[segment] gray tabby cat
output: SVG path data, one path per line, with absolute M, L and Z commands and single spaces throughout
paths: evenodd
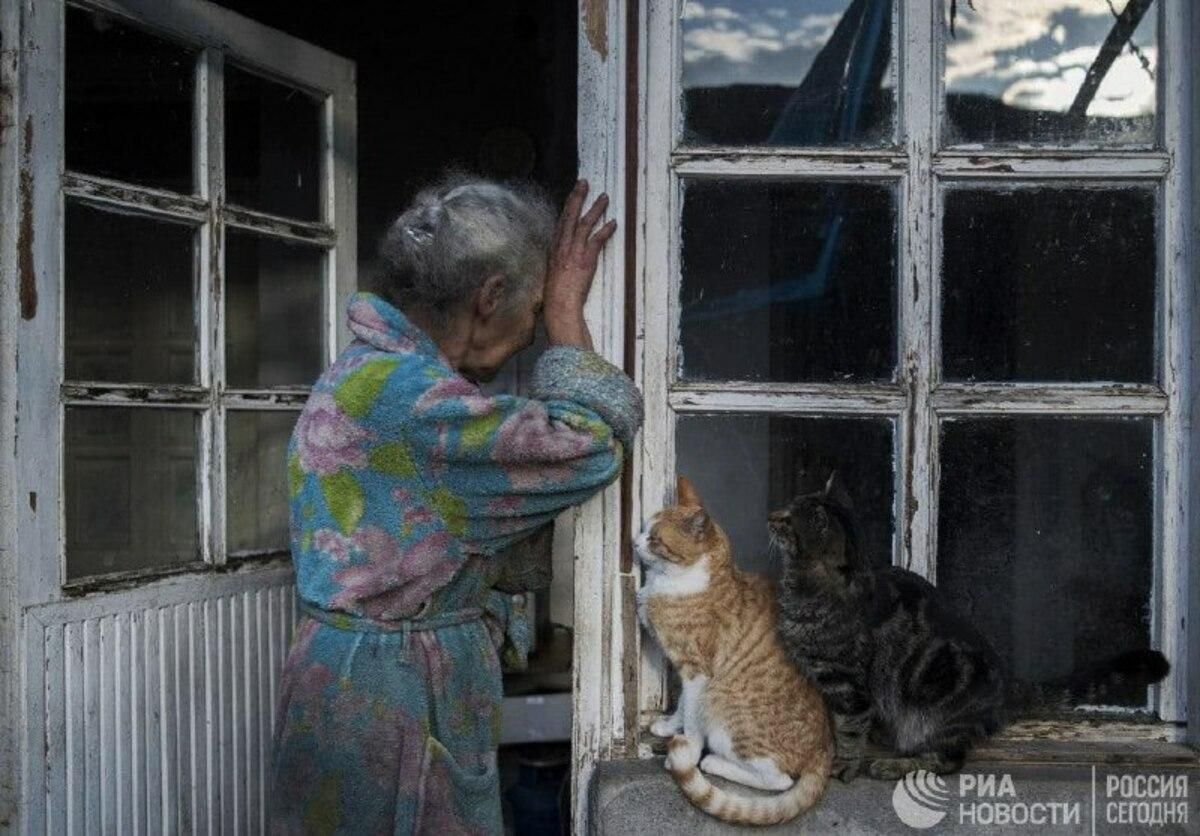
M 919 768 L 941 774 L 958 770 L 971 746 L 1001 728 L 1006 688 L 1000 660 L 989 642 L 967 621 L 954 612 L 927 580 L 899 567 L 873 568 L 858 546 L 846 496 L 831 476 L 823 491 L 797 496 L 787 507 L 769 516 L 772 545 L 782 555 L 783 569 L 779 589 L 779 633 L 787 656 L 822 692 L 834 717 L 838 751 L 837 776 L 848 781 L 865 769 L 871 777 L 894 779 Z M 1074 680 L 1018 695 L 1023 708 L 1067 701 L 1074 696 L 1099 697 L 1111 687 L 1145 686 L 1164 677 L 1170 666 L 1158 651 L 1135 651 L 1120 656 Z M 868 737 L 896 754 L 866 761 L 864 749 Z

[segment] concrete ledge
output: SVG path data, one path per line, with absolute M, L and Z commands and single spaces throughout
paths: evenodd
M 770 828 L 738 828 L 723 824 L 689 805 L 662 766 L 662 760 L 604 762 L 594 772 L 591 796 L 591 833 L 603 836 L 701 836 L 742 832 L 769 834 L 954 834 L 1050 833 L 1061 834 L 1200 834 L 1200 768 L 1193 755 L 1188 763 L 1156 764 L 971 762 L 962 774 L 944 778 L 945 801 L 915 810 L 915 819 L 944 817 L 928 828 L 911 828 L 901 820 L 893 796 L 913 819 L 913 808 L 896 784 L 862 779 L 847 785 L 834 780 L 819 807 L 789 824 Z M 1019 818 L 1030 815 L 1043 821 L 999 822 L 1006 814 Z M 754 792 L 716 779 L 723 786 L 747 795 Z M 1111 797 L 1108 793 L 1109 775 L 1118 783 Z M 1093 770 L 1095 775 L 1095 797 L 1093 802 Z M 1157 775 L 1158 787 L 1149 782 Z

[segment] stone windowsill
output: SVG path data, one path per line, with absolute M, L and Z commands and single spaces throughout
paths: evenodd
M 592 779 L 591 810 L 592 833 L 607 836 L 704 836 L 736 832 L 810 834 L 980 834 L 993 833 L 1200 834 L 1200 760 L 1195 749 L 1161 739 L 1096 739 L 1087 724 L 1024 725 L 978 749 L 960 775 L 944 778 L 948 799 L 945 819 L 927 830 L 911 829 L 901 822 L 893 803 L 894 783 L 862 779 L 846 785 L 834 780 L 819 807 L 790 823 L 770 828 L 735 828 L 717 821 L 689 805 L 662 766 L 662 757 L 600 763 Z M 1105 794 L 1109 776 L 1186 776 L 1187 796 L 1124 797 L 1119 790 L 1110 798 Z M 1004 805 L 1041 805 L 1042 816 L 1058 814 L 1077 806 L 1078 823 L 1069 826 L 996 824 L 984 822 Z M 1123 814 L 1138 815 L 1127 802 L 1161 802 L 1187 806 L 1186 823 L 1146 825 L 1118 820 Z M 971 788 L 971 781 L 981 784 L 993 775 L 993 793 L 982 796 Z M 997 794 L 1004 775 L 1011 779 L 1012 793 Z M 1096 777 L 1095 808 L 1092 797 L 1093 772 Z M 752 794 L 747 788 L 734 787 L 737 792 Z M 970 820 L 972 808 L 979 819 Z M 1092 829 L 1094 808 L 1097 828 Z

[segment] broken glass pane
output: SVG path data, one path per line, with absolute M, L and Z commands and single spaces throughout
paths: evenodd
M 681 4 L 683 141 L 689 145 L 769 145 L 812 146 L 888 144 L 894 136 L 895 88 L 892 59 L 892 0 L 809 0 L 801 4 L 776 0 L 730 3 L 687 0 Z
M 229 230 L 226 235 L 226 375 L 229 387 L 240 388 L 310 385 L 324 368 L 325 276 L 326 253 L 322 248 L 279 240 L 242 231 Z
M 187 193 L 193 192 L 193 97 L 196 56 L 194 51 L 130 27 L 111 14 L 68 6 L 66 11 L 65 156 L 68 170 Z
M 196 381 L 194 296 L 196 231 L 188 226 L 95 208 L 68 200 L 65 211 L 65 376 L 67 380 L 119 383 L 191 383 Z
M 785 505 L 795 494 L 822 489 L 832 470 L 851 498 L 864 551 L 877 566 L 892 563 L 894 474 L 893 459 L 893 425 L 891 419 L 830 418 L 748 415 L 685 415 L 676 420 L 677 471 L 691 480 L 714 518 L 730 538 L 739 565 L 752 571 L 774 573 L 779 569 L 768 552 L 767 515 Z
M 762 183 L 700 180 L 686 182 L 682 215 L 682 284 L 680 302 L 681 377 L 693 380 L 835 381 L 892 379 L 896 363 L 896 196 L 892 186 L 871 184 Z
M 321 103 L 309 94 L 231 66 L 225 66 L 225 98 L 226 130 L 225 147 L 227 199 L 230 203 L 280 216 L 309 220 L 321 220 Z
M 989 418 L 943 422 L 938 534 L 937 582 L 961 612 L 991 640 L 1016 682 L 1028 684 L 1062 684 L 1083 677 L 1117 653 L 1150 647 L 1153 554 L 1153 420 L 1147 419 Z M 1141 706 L 1146 702 L 1145 689 L 1119 687 L 1104 700 L 1112 705 Z
M 228 411 L 226 415 L 227 427 L 227 547 L 231 558 L 287 552 L 289 546 L 289 509 L 285 468 L 287 447 L 297 416 L 296 412 L 273 411 L 268 412 Z
M 1155 376 L 1156 238 L 1156 194 L 1151 186 L 1114 189 L 1041 187 L 1014 189 L 951 189 L 945 195 L 942 323 L 944 375 L 948 380 L 1152 382 Z
M 945 37 L 946 142 L 951 143 L 1008 143 L 1150 145 L 1155 141 L 1156 75 L 1158 71 L 1157 4 L 1150 0 L 945 0 L 947 31 Z
M 198 530 L 196 461 L 198 413 L 182 409 L 90 407 L 67 407 L 65 421 L 64 477 L 66 530 L 66 559 L 68 579 L 185 564 L 200 560 Z

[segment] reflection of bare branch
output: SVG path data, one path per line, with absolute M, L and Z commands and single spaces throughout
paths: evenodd
M 951 0 L 950 4 L 949 23 L 950 33 L 952 37 L 956 37 L 956 33 L 955 29 L 957 12 L 957 0 Z M 975 12 L 974 0 L 967 0 L 968 6 Z
M 1152 4 L 1154 0 L 1128 0 L 1124 9 L 1117 18 L 1087 74 L 1068 112 L 1069 116 L 1078 119 L 1083 119 L 1104 78 Z
M 1151 79 L 1154 79 L 1154 71 L 1151 66 L 1151 63 L 1134 40 L 1130 37 L 1128 44 L 1129 49 L 1139 61 L 1143 69 Z M 1112 0 L 1106 0 L 1110 10 L 1114 18 L 1119 18 L 1119 14 Z

